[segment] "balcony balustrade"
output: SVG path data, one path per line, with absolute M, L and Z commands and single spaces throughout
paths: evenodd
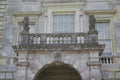
M 100 58 L 100 62 L 103 64 L 113 64 L 114 62 L 114 56 L 101 56 Z
M 70 44 L 81 43 L 81 44 L 85 43 L 85 37 L 88 35 L 85 33 L 42 33 L 44 34 L 40 33 L 42 34 L 22 34 L 19 42 L 19 45 L 33 45 L 48 44 Z
M 26 50 L 26 49 L 29 50 L 84 50 L 88 49 L 86 50 L 95 49 L 100 50 L 104 49 L 105 45 L 101 44 L 98 45 L 98 43 L 97 34 L 92 33 L 88 34 L 90 33 L 35 33 L 37 34 L 33 33 L 21 33 L 20 35 L 19 42 L 17 46 L 13 46 L 14 49 L 19 50 L 19 49 Z

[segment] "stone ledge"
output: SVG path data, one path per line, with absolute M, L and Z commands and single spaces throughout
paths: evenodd
M 90 61 L 86 64 L 89 66 L 101 66 L 102 65 L 101 62 L 97 61 Z
M 100 52 L 100 54 L 103 50 L 105 46 L 104 44 L 98 45 L 92 45 L 88 44 L 90 45 L 84 44 L 45 44 L 47 45 L 43 44 L 44 45 L 40 44 L 42 45 L 23 45 L 19 46 L 21 45 L 15 46 L 13 46 L 14 50 L 17 51 L 27 51 L 25 50 L 30 51 L 57 51 L 55 50 L 60 51 L 78 51 L 91 50 L 96 50 Z
M 91 14 L 95 14 L 93 15 L 98 14 L 105 14 L 103 15 L 108 14 L 112 14 L 116 13 L 116 10 L 86 10 L 85 13 L 90 15 Z
M 43 13 L 40 11 L 41 12 L 36 12 L 32 11 L 34 12 L 19 12 L 13 13 L 13 16 L 16 16 L 14 17 L 19 16 L 39 16 Z
M 0 72 L 12 72 L 16 71 L 16 66 L 14 65 L 2 65 L 4 66 L 0 66 Z
M 102 64 L 101 69 L 103 71 L 120 71 L 119 65 L 117 64 Z

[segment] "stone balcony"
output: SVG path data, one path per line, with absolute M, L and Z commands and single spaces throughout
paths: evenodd
M 32 33 L 28 33 L 24 34 L 21 34 L 20 40 L 18 45 L 12 47 L 16 50 L 27 50 L 25 49 L 30 50 L 53 50 L 51 51 L 58 50 L 82 50 L 97 49 L 97 50 L 100 49 L 102 51 L 103 50 L 105 45 L 101 44 L 98 44 L 97 40 L 98 39 L 94 40 L 94 36 L 96 36 L 94 34 L 82 33 L 40 33 L 36 34 Z

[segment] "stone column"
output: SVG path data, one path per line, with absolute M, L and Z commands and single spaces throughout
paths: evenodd
M 16 58 L 15 64 L 16 64 L 17 71 L 16 72 L 16 78 L 15 76 L 16 79 L 14 80 L 27 80 L 27 71 L 26 73 L 27 69 L 27 68 L 29 64 L 27 60 L 27 51 L 25 52 L 26 51 L 23 51 L 19 52 L 19 54 Z
M 3 43 L 4 39 L 5 35 L 4 37 L 5 34 L 5 27 L 6 19 L 6 15 L 5 15 L 7 11 L 6 7 L 7 1 L 8 0 L 0 0 L 0 56 L 4 55 L 2 53 L 3 45 L 4 41 Z
M 101 80 L 102 78 L 100 69 L 101 65 L 101 63 L 99 61 L 99 55 L 98 51 L 90 51 L 90 62 L 89 60 L 88 64 L 90 71 L 90 80 Z

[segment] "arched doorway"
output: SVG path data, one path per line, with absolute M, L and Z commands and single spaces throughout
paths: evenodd
M 33 80 L 82 80 L 82 79 L 78 72 L 71 66 L 70 65 L 59 62 L 55 62 L 51 64 L 45 66 L 39 71 L 38 72 Z

